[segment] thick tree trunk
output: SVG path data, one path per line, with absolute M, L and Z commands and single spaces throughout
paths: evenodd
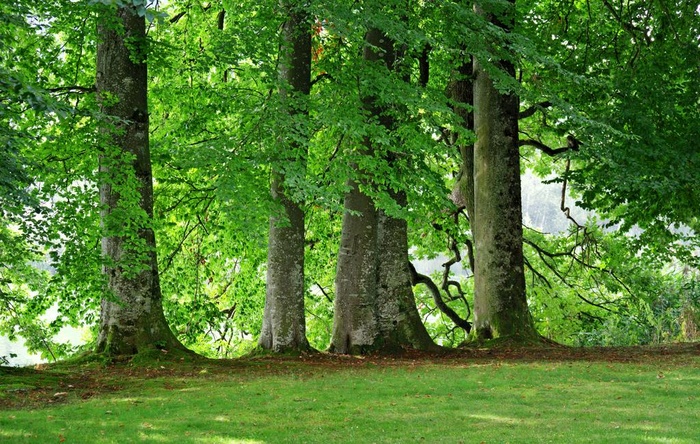
M 261 348 L 277 352 L 302 351 L 311 349 L 305 334 L 304 291 L 304 264 L 305 220 L 304 213 L 300 205 L 289 198 L 285 189 L 283 168 L 272 167 L 275 171 L 271 187 L 272 198 L 284 209 L 280 217 L 275 215 L 270 218 L 268 251 L 266 300 L 261 334 L 259 342 Z M 280 68 L 280 98 L 292 122 L 308 114 L 306 100 L 310 92 L 311 58 L 311 30 L 308 14 L 294 2 L 282 1 L 281 6 L 287 12 L 288 18 L 283 27 L 283 41 Z M 301 170 L 305 169 L 306 145 L 300 141 L 308 138 L 303 122 L 299 127 L 294 126 L 286 130 L 294 136 L 287 134 L 282 139 L 281 162 L 285 168 L 296 163 L 295 168 Z
M 407 347 L 423 349 L 436 347 L 421 321 L 415 305 L 408 262 L 407 225 L 405 221 L 387 216 L 383 211 L 377 211 L 370 197 L 360 190 L 357 183 L 350 182 L 351 190 L 346 196 L 336 281 L 336 297 L 331 351 L 355 354 L 381 350 L 391 350 Z M 391 71 L 397 58 L 393 42 L 378 29 L 372 27 L 365 36 L 366 45 L 363 56 L 367 62 L 382 61 Z M 371 93 L 363 98 L 364 107 L 388 129 L 393 128 L 393 123 Z M 373 151 L 371 140 L 365 140 L 365 155 L 372 155 Z M 400 205 L 405 206 L 405 193 L 396 193 L 396 199 Z
M 132 8 L 106 9 L 98 29 L 99 41 L 97 49 L 97 73 L 96 86 L 104 114 L 115 118 L 114 128 L 109 124 L 101 131 L 104 144 L 100 161 L 101 186 L 100 193 L 102 207 L 101 220 L 105 233 L 102 239 L 102 253 L 106 262 L 102 272 L 106 275 L 108 295 L 102 299 L 100 326 L 96 351 L 110 355 L 132 355 L 151 348 L 184 348 L 170 330 L 164 317 L 155 249 L 155 238 L 151 225 L 153 213 L 153 189 L 149 147 L 145 21 Z
M 370 197 L 363 193 L 356 182 L 349 182 L 350 190 L 345 198 L 344 204 L 345 212 L 343 217 L 341 239 L 336 272 L 333 331 L 330 350 L 337 353 L 352 354 L 362 354 L 372 350 L 379 333 L 376 311 L 377 279 L 377 212 Z
M 474 113 L 476 137 L 474 164 L 475 178 L 475 195 L 473 228 L 475 239 L 475 269 L 474 334 L 477 340 L 506 337 L 527 339 L 537 336 L 527 307 L 522 244 L 522 221 L 518 132 L 519 101 L 517 95 L 498 91 L 484 68 L 476 61 L 474 65 L 475 78 L 474 89 Z M 511 9 L 497 17 L 477 7 L 478 12 L 490 18 L 492 22 L 507 30 L 512 28 L 515 0 L 511 0 Z M 514 65 L 508 61 L 501 61 L 500 66 L 508 75 L 515 76 Z
M 381 337 L 381 345 L 383 349 L 390 350 L 406 347 L 423 350 L 438 348 L 428 333 L 418 313 L 412 288 L 411 275 L 409 267 L 408 246 L 408 229 L 406 220 L 394 218 L 379 210 L 378 219 L 378 261 L 377 315 Z M 407 204 L 405 192 L 397 192 L 394 197 L 397 203 L 403 207 Z
M 286 198 L 280 177 L 276 177 L 272 184 L 272 198 L 283 205 L 284 212 L 281 217 L 270 217 L 267 265 L 267 277 L 266 298 L 263 321 L 259 344 L 261 348 L 277 352 L 300 351 L 311 349 L 305 334 L 304 291 L 304 214 L 300 206 Z

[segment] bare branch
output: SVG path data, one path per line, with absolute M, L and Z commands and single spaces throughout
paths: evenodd
M 577 228 L 584 230 L 584 235 L 586 234 L 585 227 L 580 224 L 571 216 L 570 209 L 566 204 L 567 189 L 568 181 L 568 174 L 570 170 L 570 159 L 567 159 L 563 183 L 562 181 L 561 202 L 560 207 L 562 212 L 566 215 L 567 219 L 571 221 Z
M 568 146 L 554 149 L 543 143 L 539 141 L 532 139 L 524 139 L 519 141 L 519 146 L 532 146 L 538 149 L 551 156 L 555 156 L 562 153 L 570 151 L 579 151 L 580 142 L 572 136 L 570 134 L 567 138 L 567 145 Z
M 473 245 L 472 241 L 470 239 L 466 239 L 465 244 L 467 248 L 467 253 L 469 264 L 469 266 L 473 275 L 475 268 L 475 261 Z
M 472 324 L 466 320 L 461 318 L 458 314 L 447 305 L 443 299 L 439 289 L 430 277 L 418 273 L 412 263 L 409 262 L 409 267 L 411 275 L 411 283 L 414 286 L 420 283 L 426 285 L 431 294 L 436 305 L 440 310 L 443 313 L 456 325 L 464 329 L 467 334 L 471 331 Z
M 533 105 L 526 109 L 520 112 L 518 116 L 519 119 L 524 119 L 530 117 L 536 113 L 537 111 L 551 107 L 553 103 L 549 101 L 544 101 Z
M 317 282 L 314 282 L 315 286 L 316 285 L 323 295 L 328 301 L 328 302 L 333 303 L 333 301 L 322 286 Z
M 178 22 L 187 12 L 186 10 L 179 13 L 172 17 L 169 21 L 172 24 L 174 24 Z
M 86 87 L 87 86 L 70 85 L 72 86 L 67 86 L 51 88 L 46 91 L 53 93 L 63 93 L 67 94 L 74 93 L 92 93 L 96 91 L 96 87 L 94 85 Z

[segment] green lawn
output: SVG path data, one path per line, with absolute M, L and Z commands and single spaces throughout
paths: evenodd
M 448 360 L 387 362 L 349 358 L 333 361 L 332 365 L 263 359 L 245 364 L 202 363 L 182 371 L 172 363 L 163 363 L 148 369 L 94 369 L 82 376 L 74 369 L 10 372 L 0 378 L 0 442 L 71 443 L 177 442 L 182 443 L 285 443 L 394 442 L 469 443 L 542 442 L 565 443 L 581 442 L 604 443 L 700 443 L 700 356 L 689 356 L 681 360 L 626 363 L 579 361 Z M 67 394 L 54 396 L 54 390 Z

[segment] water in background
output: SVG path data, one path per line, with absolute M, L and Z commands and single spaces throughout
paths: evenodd
M 3 357 L 8 360 L 10 366 L 27 366 L 36 364 L 42 362 L 46 362 L 38 355 L 29 354 L 24 346 L 24 342 L 21 338 L 17 341 L 11 341 L 7 336 L 0 336 L 0 358 Z M 17 357 L 10 357 L 14 354 Z
M 30 366 L 48 361 L 44 359 L 38 354 L 29 353 L 24 345 L 24 339 L 20 337 L 16 341 L 12 341 L 6 336 L 0 335 L 0 358 L 4 357 L 8 361 L 7 365 L 15 367 Z M 64 327 L 52 340 L 62 343 L 69 343 L 75 346 L 80 345 L 85 343 L 84 337 L 86 332 L 85 329 L 70 327 Z M 0 361 L 1 366 L 4 361 Z M 13 357 L 10 355 L 17 355 Z

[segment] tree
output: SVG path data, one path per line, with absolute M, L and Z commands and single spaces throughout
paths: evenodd
M 105 121 L 101 134 L 100 179 L 101 222 L 103 231 L 102 252 L 105 262 L 103 269 L 108 284 L 101 305 L 99 336 L 95 351 L 109 355 L 133 355 L 153 348 L 172 349 L 183 348 L 169 328 L 163 313 L 154 233 L 151 226 L 153 215 L 153 188 L 149 144 L 149 117 L 147 99 L 147 58 L 146 22 L 133 5 L 102 8 L 98 27 L 97 70 L 96 87 Z
M 335 285 L 336 293 L 334 304 L 333 331 L 330 348 L 332 352 L 351 354 L 361 354 L 376 348 L 379 329 L 376 310 L 378 249 L 377 236 L 377 210 L 371 197 L 361 187 L 369 186 L 368 179 L 350 179 L 347 184 L 349 190 L 345 197 L 340 246 L 338 256 Z M 364 59 L 371 62 L 381 60 L 390 66 L 392 62 L 393 49 L 389 40 L 377 29 L 369 29 L 365 36 Z M 363 155 L 373 156 L 373 148 L 371 140 L 365 137 Z M 365 108 L 374 105 L 368 97 L 365 101 Z M 377 110 L 368 110 L 376 116 Z
M 331 350 L 340 353 L 362 353 L 382 349 L 388 350 L 403 347 L 426 349 L 435 347 L 419 317 L 412 292 L 408 256 L 407 224 L 405 220 L 389 215 L 384 210 L 378 209 L 368 191 L 373 186 L 372 175 L 356 166 L 362 179 L 349 181 L 348 186 L 350 190 L 345 196 L 345 208 L 336 276 L 336 292 L 333 331 Z M 366 32 L 363 56 L 369 70 L 378 70 L 384 75 L 391 74 L 396 70 L 398 61 L 396 43 L 384 32 L 374 25 Z M 390 104 L 379 98 L 379 85 L 373 85 L 364 91 L 363 106 L 371 118 L 379 123 L 381 131 L 392 132 L 395 123 L 387 108 Z M 363 146 L 365 156 L 387 156 L 384 160 L 391 164 L 392 153 L 381 154 L 376 141 L 365 135 Z M 406 207 L 406 194 L 402 191 L 389 191 L 394 204 L 401 208 Z
M 262 347 L 282 351 L 291 336 L 291 348 L 325 347 L 332 338 L 333 278 L 339 284 L 333 348 L 351 353 L 398 347 L 430 347 L 419 313 L 437 341 L 459 343 L 470 330 L 469 294 L 476 279 L 476 338 L 533 336 L 526 309 L 530 308 L 539 332 L 568 343 L 603 343 L 624 334 L 638 341 L 652 340 L 650 324 L 668 306 L 680 313 L 693 278 L 663 279 L 657 276 L 670 260 L 697 265 L 698 152 L 687 144 L 699 136 L 697 67 L 697 5 L 680 1 L 574 2 L 518 0 L 517 23 L 508 15 L 514 3 L 484 1 L 477 15 L 470 0 L 446 2 L 304 2 L 255 2 L 195 2 L 171 0 L 149 11 L 141 0 L 90 0 L 91 8 L 72 8 L 67 2 L 18 0 L 0 8 L 0 40 L 9 49 L 0 55 L 0 271 L 1 328 L 10 334 L 33 331 L 31 345 L 49 348 L 47 339 L 67 323 L 90 325 L 103 295 L 106 309 L 137 312 L 138 302 L 119 293 L 161 295 L 145 288 L 162 281 L 163 313 L 183 343 L 211 356 L 232 356 L 252 348 L 259 335 Z M 121 109 L 131 99 L 122 87 L 108 91 L 100 78 L 100 117 L 94 92 L 95 8 L 135 5 L 136 15 L 161 17 L 148 25 L 149 114 Z M 572 222 L 569 231 L 556 235 L 525 229 L 524 256 L 517 250 L 523 234 L 517 232 L 518 163 L 516 141 L 522 165 L 554 178 L 606 221 Z M 418 311 L 408 281 L 407 258 L 436 258 L 448 237 L 450 255 L 441 288 L 416 272 L 413 281 L 427 284 L 435 301 L 420 292 Z M 107 30 L 121 30 L 133 65 L 143 65 L 144 41 L 125 27 L 121 15 L 107 21 L 100 12 L 102 43 L 110 42 Z M 138 125 L 147 126 L 153 179 L 153 217 L 147 207 L 147 156 L 135 143 Z M 465 251 L 480 275 L 451 279 L 449 269 Z M 105 280 L 112 279 L 113 292 L 102 292 L 100 241 L 105 236 Z M 475 157 L 471 105 L 476 105 L 480 142 Z M 463 331 L 434 323 L 438 308 Z M 58 306 L 58 319 L 43 322 L 43 312 Z M 158 279 L 143 277 L 159 257 Z M 275 327 L 294 324 L 291 335 Z M 155 320 L 156 330 L 166 332 L 162 319 Z M 297 66 L 294 47 L 305 60 Z M 51 261 L 41 272 L 34 264 Z M 519 272 L 527 271 L 527 289 Z
M 309 15 L 303 3 L 283 0 L 281 5 L 288 17 L 283 25 L 280 70 L 280 100 L 287 118 L 286 134 L 280 137 L 280 153 L 273 165 L 273 176 L 271 188 L 272 199 L 279 205 L 279 213 L 270 217 L 267 269 L 266 298 L 263 321 L 259 344 L 262 348 L 278 352 L 306 350 L 310 348 L 305 332 L 304 295 L 305 291 L 304 276 L 305 220 L 304 211 L 287 190 L 286 182 L 304 174 L 307 154 L 308 136 L 308 97 L 311 86 L 311 29 Z
M 474 207 L 473 228 L 476 252 L 475 257 L 474 324 L 473 337 L 477 339 L 510 338 L 527 339 L 537 337 L 527 305 L 524 273 L 518 130 L 519 100 L 515 92 L 506 90 L 507 85 L 494 83 L 494 74 L 485 65 L 486 61 L 476 58 L 474 64 L 474 125 L 476 133 L 474 152 Z M 515 13 L 515 0 L 510 0 L 500 11 L 491 4 L 477 3 L 476 11 L 505 32 L 513 28 Z M 508 78 L 515 78 L 515 68 L 512 61 L 502 56 L 495 64 Z
M 389 215 L 381 209 L 378 214 L 377 229 L 379 259 L 378 274 L 378 288 L 377 303 L 379 328 L 382 347 L 386 350 L 397 350 L 405 347 L 423 350 L 436 349 L 435 345 L 424 325 L 417 310 L 415 299 L 412 289 L 412 276 L 409 267 L 407 220 Z M 407 205 L 405 192 L 400 192 L 393 193 L 396 204 L 403 208 Z

